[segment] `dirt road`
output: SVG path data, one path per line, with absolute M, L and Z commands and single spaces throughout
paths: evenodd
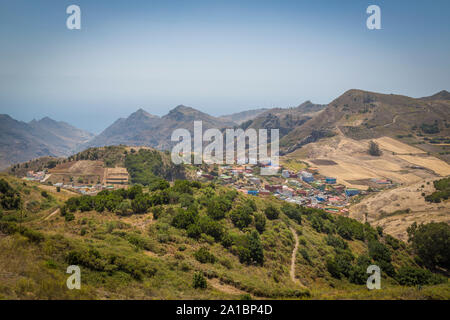
M 59 212 L 59 208 L 57 209 L 53 212 L 43 219 L 43 221 L 45 221 L 49 219 L 53 216 Z
M 291 227 L 290 226 L 290 231 L 291 231 L 294 237 L 295 241 L 294 249 L 293 250 L 291 259 L 290 276 L 292 281 L 298 284 L 302 287 L 305 288 L 305 287 L 300 281 L 300 280 L 295 277 L 295 268 L 296 254 L 298 249 L 299 241 L 298 236 L 295 230 Z

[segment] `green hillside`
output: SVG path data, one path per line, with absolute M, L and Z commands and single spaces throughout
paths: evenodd
M 162 182 L 149 188 L 137 186 L 124 190 L 104 191 L 95 196 L 73 196 L 64 190 L 56 193 L 56 188 L 19 180 L 4 174 L 1 178 L 2 211 L 0 225 L 0 297 L 18 299 L 59 299 L 88 298 L 158 299 L 305 298 L 321 299 L 338 298 L 367 299 L 375 298 L 446 299 L 450 297 L 448 278 L 444 276 L 445 259 L 426 269 L 412 247 L 355 220 L 331 215 L 321 211 L 286 204 L 275 199 L 253 198 L 216 185 L 185 181 L 177 181 L 171 184 Z M 382 290 L 369 291 L 365 285 L 365 267 L 369 264 L 378 264 L 382 270 Z M 80 265 L 82 272 L 82 290 L 67 290 L 65 285 L 67 265 Z M 298 250 L 295 254 L 293 279 L 290 273 L 292 252 L 295 244 L 293 231 L 298 235 Z

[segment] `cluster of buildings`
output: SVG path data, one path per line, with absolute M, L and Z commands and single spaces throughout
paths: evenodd
M 48 178 L 51 175 L 46 174 L 46 172 L 44 171 L 40 171 L 36 172 L 32 171 L 28 171 L 25 177 L 24 176 L 24 180 L 30 181 L 45 182 Z
M 233 187 L 243 193 L 255 196 L 266 196 L 271 195 L 285 201 L 298 204 L 303 206 L 323 209 L 329 212 L 348 212 L 350 198 L 357 195 L 366 193 L 365 191 L 347 188 L 346 186 L 337 183 L 336 177 L 326 177 L 319 174 L 317 168 L 307 168 L 298 172 L 294 172 L 280 167 L 274 172 L 278 172 L 273 176 L 262 176 L 258 174 L 260 169 L 256 166 L 246 165 L 244 166 L 221 166 L 219 169 L 219 175 L 215 176 L 208 173 L 197 172 L 198 177 L 209 180 L 217 179 L 218 182 Z
M 29 181 L 34 181 L 42 183 L 47 183 L 56 187 L 57 187 L 86 195 L 94 195 L 103 190 L 111 190 L 119 188 L 126 188 L 128 183 L 128 174 L 125 168 L 125 172 L 119 168 L 114 168 L 112 172 L 108 174 L 105 184 L 98 183 L 96 184 L 83 184 L 71 182 L 67 184 L 63 182 L 51 183 L 51 181 L 56 179 L 48 179 L 53 175 L 44 171 L 40 171 L 36 172 L 32 171 L 28 171 L 26 175 L 23 179 Z
M 103 190 L 112 190 L 115 188 L 114 185 L 104 185 L 100 184 L 90 185 L 76 185 L 72 184 L 54 183 L 53 186 L 72 191 L 80 193 L 84 195 L 95 195 L 99 192 Z

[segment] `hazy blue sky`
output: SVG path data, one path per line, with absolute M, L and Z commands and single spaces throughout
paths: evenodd
M 25 121 L 46 116 L 65 121 L 94 132 L 99 132 L 119 117 L 127 116 L 141 107 L 153 114 L 162 115 L 177 105 L 184 104 L 214 115 L 220 115 L 255 107 L 294 106 L 306 100 L 326 104 L 350 88 L 356 88 L 379 92 L 404 94 L 416 97 L 429 95 L 444 89 L 450 90 L 450 0 L 420 1 L 319 1 L 262 1 L 188 1 L 164 1 L 40 0 L 0 0 L 0 112 Z M 366 25 L 366 8 L 371 4 L 380 5 L 382 14 L 382 30 L 367 30 Z M 82 13 L 82 30 L 66 29 L 66 7 L 72 4 L 80 5 Z

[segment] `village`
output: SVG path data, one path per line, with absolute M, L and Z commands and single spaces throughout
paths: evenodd
M 254 166 L 251 165 L 219 166 L 219 173 L 217 177 L 210 173 L 205 173 L 201 171 L 196 172 L 198 177 L 205 180 L 214 180 L 221 184 L 235 188 L 237 191 L 254 196 L 274 196 L 282 200 L 308 207 L 315 208 L 319 208 L 331 213 L 348 213 L 348 207 L 357 196 L 362 196 L 366 195 L 370 192 L 374 192 L 384 189 L 394 187 L 392 181 L 383 179 L 371 179 L 371 187 L 365 190 L 346 187 L 345 185 L 337 183 L 337 178 L 333 177 L 327 177 L 319 174 L 318 169 L 313 167 L 306 167 L 302 170 L 295 172 L 287 169 L 282 166 L 276 167 L 272 167 L 274 174 L 269 176 L 259 174 L 261 167 L 268 167 L 270 164 Z
M 300 171 L 290 170 L 283 166 L 274 166 L 269 163 L 254 165 L 227 165 L 208 167 L 203 167 L 204 171 L 197 168 L 196 175 L 198 180 L 210 181 L 233 188 L 245 194 L 262 197 L 273 196 L 285 201 L 312 208 L 319 208 L 329 212 L 344 214 L 348 213 L 348 208 L 359 196 L 393 187 L 392 181 L 384 179 L 371 179 L 369 183 L 370 187 L 358 189 L 349 187 L 339 183 L 337 177 L 322 176 L 317 168 L 305 165 Z M 103 190 L 111 190 L 121 188 L 127 188 L 129 184 L 129 175 L 126 168 L 105 168 L 101 162 L 91 162 L 87 168 L 88 161 L 79 161 L 74 163 L 62 164 L 52 169 L 38 172 L 28 171 L 23 179 L 38 182 L 85 195 L 94 195 Z M 271 175 L 261 175 L 261 168 L 270 169 Z

